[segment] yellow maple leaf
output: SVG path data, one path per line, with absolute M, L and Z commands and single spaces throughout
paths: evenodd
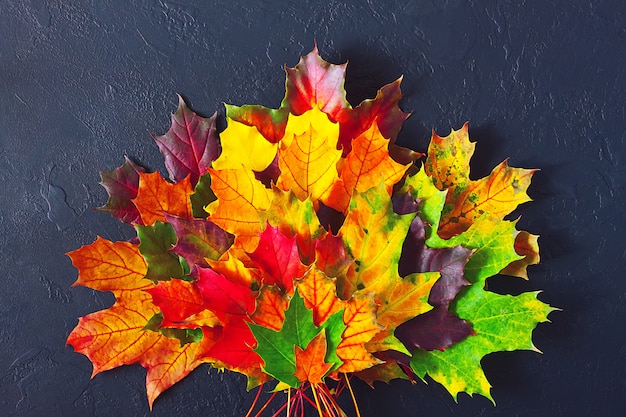
M 285 191 L 290 190 L 302 201 L 309 197 L 314 201 L 319 199 L 338 179 L 337 163 L 340 159 L 342 152 L 335 147 L 339 136 L 339 125 L 330 121 L 327 115 L 315 106 L 298 117 L 290 113 L 279 153 L 279 165 L 281 173 L 276 186 Z
M 451 132 L 447 137 L 441 137 L 434 133 L 428 152 L 428 157 L 425 165 L 426 173 L 433 178 L 433 183 L 441 190 L 447 189 L 446 202 L 446 208 L 441 219 L 438 232 L 441 237 L 446 238 L 459 234 L 468 229 L 474 221 L 485 214 L 489 220 L 500 221 L 520 204 L 531 200 L 526 191 L 530 184 L 532 176 L 536 170 L 509 167 L 507 159 L 493 169 L 490 175 L 481 179 L 474 181 L 469 178 L 469 161 L 473 153 L 475 145 L 469 141 L 467 122 L 460 130 Z
M 253 126 L 248 126 L 244 124 L 228 118 L 228 126 L 220 135 L 222 151 L 219 157 L 212 163 L 212 167 L 219 170 L 230 169 L 236 169 L 242 166 L 253 171 L 260 172 L 266 169 L 275 158 L 277 150 L 277 143 L 271 143 Z

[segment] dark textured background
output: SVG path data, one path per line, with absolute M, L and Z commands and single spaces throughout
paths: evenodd
M 541 299 L 565 311 L 551 314 L 552 324 L 541 324 L 534 333 L 535 344 L 545 353 L 518 352 L 493 354 L 482 360 L 498 404 L 495 408 L 484 398 L 461 395 L 458 404 L 437 384 L 392 383 L 372 391 L 361 383 L 356 388 L 364 416 L 626 416 L 626 283 L 625 270 L 626 10 L 625 1 L 350 1 L 121 1 L 0 0 L 0 318 L 0 416 L 242 416 L 252 399 L 239 376 L 200 369 L 160 397 L 149 414 L 144 385 L 145 372 L 139 365 L 106 372 L 90 380 L 90 361 L 64 344 L 78 317 L 109 306 L 113 297 L 83 288 L 69 288 L 77 274 L 64 254 L 101 236 L 114 240 L 127 239 L 133 231 L 104 214 L 89 209 L 104 204 L 107 195 L 98 184 L 98 171 L 119 167 L 125 154 L 150 168 L 163 170 L 162 159 L 148 132 L 165 133 L 180 92 L 199 114 L 224 113 L 221 103 L 256 103 L 277 108 L 284 93 L 283 63 L 292 66 L 318 42 L 321 56 L 334 63 L 350 61 L 346 86 L 352 104 L 374 95 L 378 87 L 404 74 L 402 109 L 413 112 L 400 135 L 400 144 L 424 151 L 432 128 L 444 135 L 469 119 L 471 138 L 477 142 L 477 157 L 473 162 L 475 177 L 486 174 L 508 155 L 513 166 L 540 167 L 529 192 L 536 201 L 521 208 L 520 227 L 541 235 L 542 265 L 530 267 L 530 282 L 502 278 L 497 288 L 515 292 L 544 289 Z

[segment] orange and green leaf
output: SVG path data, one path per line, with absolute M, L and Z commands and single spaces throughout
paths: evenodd
M 448 137 L 441 137 L 434 133 L 429 147 L 427 160 L 425 165 L 427 174 L 433 178 L 433 183 L 441 190 L 447 189 L 446 206 L 438 230 L 439 235 L 445 239 L 463 232 L 477 219 L 484 215 L 490 220 L 499 221 L 514 210 L 518 205 L 531 200 L 526 192 L 535 170 L 510 167 L 506 160 L 492 170 L 491 175 L 475 181 L 469 178 L 470 169 L 469 162 L 476 146 L 469 141 L 467 122 L 459 131 L 453 131 Z
M 387 196 L 385 184 L 381 181 L 378 185 L 363 193 L 356 193 L 352 200 L 350 210 L 340 231 L 340 235 L 343 239 L 351 257 L 358 262 L 351 266 L 345 278 L 338 281 L 340 293 L 344 299 L 349 298 L 351 293 L 363 287 L 375 292 L 389 288 L 389 283 L 399 279 L 397 267 L 403 243 L 415 214 L 399 215 L 394 212 L 391 201 Z
M 525 231 L 520 231 L 516 236 L 514 245 L 515 251 L 518 255 L 523 256 L 523 258 L 512 262 L 501 271 L 500 274 L 515 276 L 528 280 L 527 268 L 528 266 L 538 264 L 540 260 L 538 241 L 539 236 L 531 234 Z
M 509 167 L 506 159 L 493 170 L 489 176 L 479 180 L 471 182 L 468 186 L 457 198 L 454 192 L 448 194 L 447 205 L 452 208 L 441 220 L 439 234 L 444 237 L 454 235 L 467 229 L 475 220 L 484 215 L 492 221 L 500 221 L 520 204 L 531 200 L 526 191 L 530 183 L 532 175 L 536 170 Z
M 256 308 L 254 312 L 251 316 L 252 321 L 256 324 L 275 331 L 279 331 L 283 324 L 285 317 L 285 312 L 289 305 L 289 300 L 284 292 L 279 288 L 275 286 L 270 286 L 266 285 L 261 288 L 256 303 Z
M 378 292 L 377 301 L 380 305 L 377 312 L 377 321 L 388 329 L 392 329 L 412 318 L 425 313 L 433 308 L 428 302 L 428 299 L 432 288 L 441 274 L 437 272 L 427 272 L 425 273 L 416 273 L 395 281 L 383 291 Z

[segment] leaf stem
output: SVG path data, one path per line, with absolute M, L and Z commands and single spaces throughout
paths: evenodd
M 257 393 L 254 399 L 252 404 L 249 409 L 245 417 L 250 417 L 258 400 L 260 397 L 262 385 L 260 386 L 259 387 Z
M 274 392 L 263 406 L 255 416 L 256 417 L 260 417 L 262 413 L 268 406 L 275 397 L 277 394 L 277 392 Z
M 322 413 L 316 390 L 316 388 L 315 384 L 311 384 L 311 390 L 313 394 L 315 401 L 316 407 L 319 414 L 319 417 L 324 417 Z
M 354 407 L 355 407 L 356 417 L 361 417 L 360 413 L 356 400 L 353 390 L 349 381 L 349 379 L 346 373 L 344 373 L 345 380 L 353 401 Z

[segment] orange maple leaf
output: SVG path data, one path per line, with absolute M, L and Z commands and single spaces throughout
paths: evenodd
M 247 252 L 253 252 L 259 242 L 259 234 L 263 229 L 263 225 L 260 221 L 258 211 L 267 209 L 271 202 L 271 191 L 265 188 L 262 183 L 256 180 L 252 171 L 241 167 L 242 168 L 220 170 L 208 169 L 212 179 L 211 187 L 218 199 L 207 208 L 210 214 L 211 221 L 230 233 L 236 236 L 235 244 L 242 246 Z
M 159 172 L 149 173 L 145 173 L 139 172 L 140 177 L 139 186 L 136 198 L 132 200 L 139 212 L 144 225 L 148 226 L 152 225 L 157 221 L 166 222 L 165 213 L 181 217 L 188 218 L 192 217 L 192 210 L 190 196 L 193 192 L 189 176 L 177 183 L 171 183 L 165 180 Z
M 203 362 L 202 355 L 215 341 L 205 337 L 201 343 L 181 346 L 178 340 L 168 338 L 156 332 L 142 331 L 151 317 L 160 311 L 152 302 L 150 295 L 145 290 L 155 287 L 151 281 L 143 279 L 148 268 L 136 245 L 124 242 L 114 243 L 99 237 L 93 244 L 85 246 L 68 254 L 79 271 L 79 277 L 75 284 L 89 287 L 97 290 L 113 292 L 118 300 L 111 308 L 90 314 L 79 319 L 79 323 L 68 336 L 67 343 L 73 346 L 75 350 L 87 356 L 93 364 L 93 376 L 103 371 L 127 364 L 139 363 L 147 369 L 147 390 L 150 407 L 159 394 L 183 378 Z
M 153 303 L 158 306 L 163 315 L 162 327 L 193 328 L 198 328 L 204 326 L 214 326 L 220 324 L 219 320 L 215 314 L 207 311 L 201 294 L 195 282 L 190 282 L 178 279 L 172 279 L 169 281 L 159 281 L 155 287 L 144 290 L 151 295 Z M 201 320 L 201 324 L 197 323 Z
M 328 277 L 314 263 L 301 279 L 296 280 L 295 284 L 304 300 L 305 306 L 313 311 L 313 320 L 315 325 L 319 326 L 329 318 L 333 314 L 344 308 L 345 302 L 337 297 L 336 280 Z
M 344 373 L 361 371 L 381 362 L 365 349 L 364 345 L 380 332 L 384 328 L 376 321 L 376 311 L 377 307 L 374 301 L 373 294 L 369 293 L 356 292 L 349 301 L 345 303 L 344 320 L 346 327 L 343 333 L 341 341 L 336 350 L 337 356 L 344 362 L 337 370 Z
M 402 165 L 391 158 L 388 151 L 389 141 L 383 137 L 376 123 L 372 123 L 370 127 L 352 141 L 352 150 L 346 157 L 340 173 L 340 180 L 335 182 L 327 194 L 322 197 L 322 201 L 328 206 L 346 214 L 349 208 L 351 198 L 355 191 L 364 192 L 382 180 L 389 195 L 391 195 L 392 188 L 402 177 L 410 165 Z
M 279 331 L 281 328 L 285 319 L 285 312 L 289 305 L 289 301 L 284 292 L 275 286 L 263 286 L 260 291 L 259 295 L 257 299 L 256 309 L 251 316 L 252 321 L 256 324 L 263 326 L 272 330 Z
M 296 371 L 294 374 L 300 382 L 308 381 L 312 384 L 317 384 L 322 383 L 322 379 L 329 371 L 333 365 L 325 362 L 327 343 L 326 333 L 323 329 L 319 334 L 312 339 L 304 350 L 298 346 L 294 347 Z

